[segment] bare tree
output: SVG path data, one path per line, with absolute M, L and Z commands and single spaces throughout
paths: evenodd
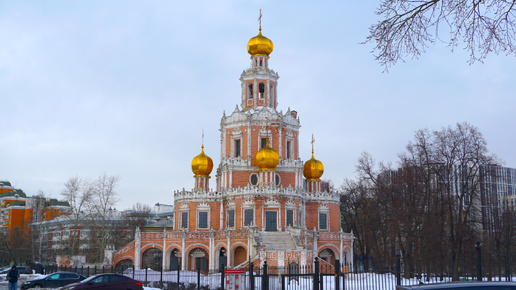
M 374 50 L 376 59 L 386 68 L 407 56 L 414 58 L 425 52 L 425 48 L 430 44 L 439 41 L 447 43 L 453 50 L 458 44 L 464 42 L 466 50 L 470 53 L 469 63 L 484 60 L 489 53 L 493 52 L 497 54 L 501 52 L 516 55 L 516 46 L 514 42 L 516 35 L 516 0 L 401 0 L 397 1 L 387 0 L 382 0 L 376 13 L 383 19 L 371 26 L 366 42 L 371 42 L 375 44 Z M 450 35 L 443 37 L 444 32 Z
M 94 181 L 92 187 L 93 187 L 91 209 L 92 214 L 96 221 L 95 227 L 98 232 L 97 239 L 98 237 L 98 252 L 100 261 L 104 261 L 104 251 L 112 239 L 111 231 L 113 228 L 109 225 L 111 224 L 109 220 L 114 206 L 118 200 L 117 195 L 115 190 L 119 181 L 119 176 L 108 176 L 107 174 L 103 174 Z
M 68 179 L 65 185 L 65 187 L 61 194 L 63 195 L 66 201 L 70 204 L 71 210 L 70 215 L 63 217 L 72 221 L 73 230 L 76 231 L 83 226 L 83 221 L 90 216 L 88 210 L 90 208 L 93 198 L 93 190 L 92 181 L 76 176 Z M 70 235 L 69 252 L 71 256 L 78 254 L 81 242 L 79 236 L 75 235 Z
M 343 191 L 347 194 L 348 205 L 346 217 L 352 218 L 369 232 L 377 233 L 374 237 L 362 232 L 358 228 L 358 243 L 366 244 L 375 258 L 388 259 L 385 253 L 390 253 L 391 259 L 394 251 L 402 253 L 406 275 L 411 275 L 416 268 L 431 268 L 435 271 L 442 271 L 446 269 L 445 261 L 452 273 L 454 279 L 458 279 L 460 270 L 471 270 L 466 268 L 473 263 L 475 241 L 482 236 L 481 188 L 482 174 L 481 169 L 497 161 L 495 156 L 488 154 L 486 143 L 478 129 L 467 123 L 460 123 L 454 126 L 435 131 L 421 130 L 416 132 L 414 141 L 408 144 L 406 152 L 399 155 L 398 165 L 394 168 L 390 165 L 381 163 L 377 166 L 369 154 L 363 154 L 358 163 L 359 182 L 355 183 L 348 183 Z M 370 213 L 357 207 L 367 197 L 361 191 L 368 192 L 373 201 L 374 213 L 379 216 L 373 220 Z

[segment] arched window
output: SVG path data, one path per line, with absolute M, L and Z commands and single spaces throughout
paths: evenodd
M 253 98 L 253 84 L 249 84 L 248 86 L 248 90 L 247 95 L 248 93 L 248 98 L 251 99 Z
M 264 83 L 259 83 L 259 95 L 260 99 L 263 99 L 264 97 L 264 87 L 265 87 Z
M 271 106 L 274 106 L 275 101 L 274 98 L 274 86 L 272 85 L 270 85 L 270 89 L 269 90 Z

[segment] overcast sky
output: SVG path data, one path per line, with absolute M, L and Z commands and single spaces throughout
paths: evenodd
M 205 152 L 213 158 L 216 167 L 220 160 L 220 120 L 224 111 L 231 113 L 240 101 L 240 73 L 251 65 L 246 46 L 249 39 L 257 34 L 259 9 L 263 10 L 262 33 L 275 43 L 269 66 L 280 74 L 278 89 L 278 110 L 296 109 L 301 120 L 300 155 L 304 161 L 310 158 L 311 134 L 316 135 L 315 156 L 325 164 L 324 179 L 330 179 L 339 187 L 345 178 L 354 178 L 356 162 L 362 152 L 370 152 L 377 161 L 393 162 L 418 129 L 427 128 L 433 130 L 465 121 L 479 128 L 488 142 L 488 148 L 510 167 L 516 167 L 516 57 L 491 55 L 484 63 L 468 64 L 468 53 L 458 46 L 453 53 L 440 41 L 417 60 L 408 59 L 384 73 L 370 52 L 372 44 L 363 45 L 369 26 L 378 19 L 374 12 L 380 1 L 304 1 L 0 1 L 0 100 L 2 109 L 0 143 L 0 180 L 7 180 L 30 195 L 43 191 L 46 196 L 58 198 L 67 179 L 74 176 L 95 178 L 105 173 L 120 176 L 118 209 L 128 208 L 137 202 L 153 205 L 157 202 L 172 204 L 174 190 L 191 189 L 195 183 L 190 165 L 193 157 L 200 153 L 202 130 L 205 136 Z M 215 168 L 210 185 L 215 188 Z

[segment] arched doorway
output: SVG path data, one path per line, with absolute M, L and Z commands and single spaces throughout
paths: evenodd
M 208 258 L 209 258 L 208 254 L 205 249 L 199 248 L 193 248 L 188 254 L 188 262 L 187 269 L 193 271 L 195 271 L 198 267 L 202 271 L 208 271 Z
M 227 267 L 227 250 L 223 247 L 222 246 L 218 252 L 218 270 L 221 270 Z
M 133 261 L 129 259 L 125 259 L 125 260 L 120 261 L 116 264 L 115 268 L 115 272 L 118 273 L 124 273 L 125 270 L 133 267 Z
M 176 271 L 181 269 L 181 252 L 176 248 L 170 252 L 169 266 L 169 270 L 172 271 Z
M 247 260 L 247 256 L 245 248 L 241 247 L 243 246 L 239 246 L 234 249 L 232 257 L 233 257 L 233 265 L 231 266 L 235 267 L 241 264 Z
M 156 271 L 160 271 L 162 266 L 162 260 L 163 254 L 161 250 L 156 248 L 148 248 L 142 255 L 142 269 L 146 269 L 149 268 Z
M 322 262 L 321 267 L 323 269 L 329 267 L 334 266 L 335 262 L 335 253 L 330 249 L 328 248 L 321 251 L 318 256 L 319 256 L 320 260 L 321 260 L 325 262 Z M 325 264 L 325 266 L 322 265 Z

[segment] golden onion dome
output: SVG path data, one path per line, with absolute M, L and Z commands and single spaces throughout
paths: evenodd
M 193 158 L 191 165 L 193 173 L 197 176 L 209 176 L 213 168 L 213 162 L 211 158 L 205 154 L 203 150 L 204 146 L 202 146 L 200 154 Z
M 318 160 L 315 159 L 312 151 L 312 158 L 309 160 L 305 162 L 304 167 L 303 173 L 306 179 L 309 180 L 320 180 L 320 177 L 323 175 L 324 171 L 324 167 L 322 162 Z
M 267 141 L 266 145 L 262 149 L 257 152 L 256 157 L 256 162 L 261 171 L 264 170 L 275 170 L 275 168 L 279 163 L 279 156 L 278 152 L 270 147 L 269 148 L 268 141 Z
M 271 40 L 266 37 L 263 36 L 261 32 L 261 27 L 259 30 L 259 34 L 256 36 L 250 39 L 247 46 L 247 50 L 250 55 L 251 53 L 251 57 L 255 56 L 256 55 L 265 55 L 268 57 L 273 50 L 273 44 Z

